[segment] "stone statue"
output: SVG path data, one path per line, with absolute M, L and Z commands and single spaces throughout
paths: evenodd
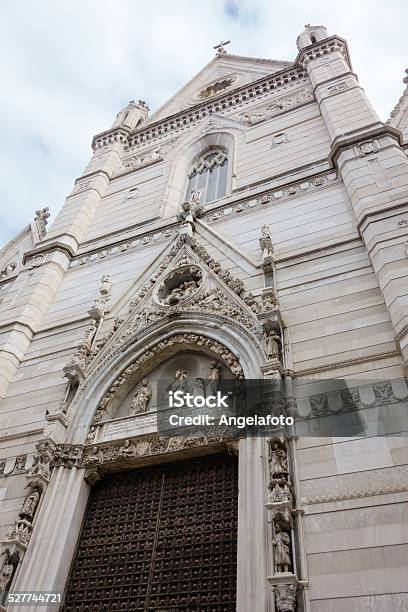
M 210 367 L 208 375 L 208 390 L 207 395 L 215 395 L 218 391 L 220 376 L 220 369 L 216 362 L 212 361 L 210 364 Z
M 40 495 L 38 491 L 34 490 L 29 494 L 25 500 L 22 508 L 19 514 L 20 517 L 32 519 L 34 515 L 37 506 L 40 498 Z
M 289 534 L 284 531 L 283 526 L 279 523 L 275 523 L 275 536 L 272 542 L 274 547 L 275 554 L 274 555 L 274 561 L 277 573 L 286 573 L 290 572 L 291 568 L 290 549 L 290 538 Z
M 168 390 L 170 390 L 174 392 L 180 390 L 184 392 L 188 391 L 187 390 L 187 385 L 188 375 L 186 370 L 177 370 L 175 376 L 173 383 L 168 387 Z
M 110 296 L 112 283 L 111 276 L 108 274 L 106 274 L 102 276 L 100 289 L 100 293 L 103 298 L 107 298 Z
M 132 401 L 130 414 L 133 415 L 144 413 L 147 411 L 147 406 L 152 396 L 152 391 L 148 384 L 148 380 L 144 379 L 142 382 L 142 386 L 137 390 Z
M 282 448 L 281 448 L 278 442 L 274 441 L 271 445 L 270 460 L 269 458 L 270 465 L 270 469 L 271 477 L 285 475 L 289 474 L 288 473 L 287 452 Z
M 13 573 L 14 569 L 13 565 L 7 561 L 6 562 L 3 566 L 0 571 L 0 593 L 6 592 Z
M 83 342 L 87 343 L 90 346 L 92 346 L 92 343 L 95 337 L 97 330 L 97 321 L 94 319 L 92 319 L 89 326 L 85 331 Z
M 199 377 L 195 379 L 193 391 L 193 396 L 196 397 L 201 397 L 205 398 L 206 396 L 206 388 L 205 381 L 203 378 Z

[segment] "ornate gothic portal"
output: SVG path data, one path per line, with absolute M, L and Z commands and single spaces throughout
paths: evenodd
M 238 458 L 225 454 L 219 454 L 108 475 L 96 484 L 92 491 L 69 580 L 64 612 L 82 611 L 97 612 L 116 610 L 154 612 L 233 612 L 236 608 L 237 517 L 238 509 Z

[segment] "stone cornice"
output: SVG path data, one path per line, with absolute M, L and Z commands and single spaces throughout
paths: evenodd
M 343 57 L 350 68 L 352 70 L 351 62 L 348 50 L 347 42 L 342 38 L 336 35 L 335 35 L 308 46 L 301 50 L 295 60 L 295 65 L 305 68 L 310 62 L 316 59 L 322 58 L 333 52 L 339 52 Z
M 115 142 L 120 143 L 126 143 L 130 134 L 130 129 L 122 126 L 119 126 L 105 131 L 94 136 L 91 145 L 94 151 Z
M 293 182 L 288 185 L 266 190 L 233 201 L 228 201 L 205 213 L 202 218 L 206 222 L 211 224 L 228 220 L 236 216 L 241 216 L 301 196 L 305 193 L 316 191 L 338 183 L 339 179 L 334 171 L 329 171 Z M 178 230 L 178 224 L 175 224 L 173 219 L 169 219 L 169 224 L 158 228 L 154 228 L 145 233 L 134 236 L 124 241 L 117 241 L 92 250 L 76 255 L 71 262 L 71 268 L 90 263 L 129 251 L 137 250 L 150 247 L 160 243 L 169 241 Z
M 124 142 L 126 150 L 140 144 L 144 144 L 171 133 L 176 129 L 183 128 L 193 124 L 214 113 L 219 113 L 234 107 L 278 90 L 283 87 L 307 77 L 307 72 L 300 66 L 295 65 L 290 68 L 286 68 L 271 75 L 245 85 L 205 102 L 199 103 L 186 110 L 179 112 L 140 128 L 124 139 L 123 128 L 118 127 L 96 135 L 92 142 L 93 151 L 113 142 Z
M 25 252 L 23 256 L 23 263 L 24 265 L 27 261 L 29 259 L 54 250 L 58 250 L 68 255 L 69 259 L 75 255 L 74 250 L 68 245 L 57 240 L 53 240 L 47 244 L 40 244 L 34 249 Z
M 373 124 L 376 126 L 371 129 L 360 131 L 356 135 L 351 134 L 340 139 L 334 142 L 329 158 L 333 166 L 337 167 L 337 160 L 342 151 L 342 150 L 350 148 L 365 141 L 383 136 L 389 136 L 397 140 L 398 144 L 402 147 L 401 133 L 397 129 L 385 124 L 377 125 L 379 124 Z

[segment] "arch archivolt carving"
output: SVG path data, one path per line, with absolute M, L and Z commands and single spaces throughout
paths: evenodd
M 262 343 L 241 325 L 222 316 L 209 315 L 205 313 L 184 314 L 174 318 L 170 318 L 141 338 L 134 338 L 132 342 L 88 375 L 69 408 L 69 422 L 64 442 L 74 444 L 92 443 L 94 430 L 104 416 L 115 398 L 116 402 L 121 401 L 137 383 L 158 365 L 180 351 L 194 351 L 203 353 L 221 362 L 229 369 L 233 376 L 249 378 L 262 378 L 262 365 L 265 359 Z
M 127 366 L 112 383 L 99 402 L 95 411 L 87 437 L 87 441 L 91 443 L 94 439 L 96 427 L 106 413 L 114 398 L 129 381 L 139 380 L 156 365 L 168 357 L 180 348 L 206 351 L 215 356 L 225 364 L 236 378 L 244 378 L 244 372 L 236 356 L 224 345 L 212 338 L 200 334 L 183 332 L 175 334 L 158 342 L 146 350 Z

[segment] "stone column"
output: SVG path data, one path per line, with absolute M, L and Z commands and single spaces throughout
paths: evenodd
M 24 558 L 13 587 L 13 591 L 38 591 L 63 592 L 66 586 L 70 567 L 80 530 L 88 498 L 90 488 L 84 480 L 84 469 L 61 467 L 54 468 L 42 505 L 41 510 L 35 523 L 27 554 Z M 26 606 L 20 609 L 26 612 L 38 612 L 39 607 Z M 52 611 L 55 607 L 44 606 L 39 609 Z
M 332 161 L 337 165 L 355 213 L 358 231 L 364 241 L 390 316 L 403 357 L 404 366 L 408 365 L 408 261 L 406 245 L 408 238 L 408 159 L 400 145 L 401 134 L 397 130 L 385 125 L 380 121 L 351 70 L 346 44 L 340 39 L 327 39 L 300 51 L 298 60 L 308 71 L 318 103 L 332 141 Z
M 237 612 L 267 612 L 270 595 L 267 582 L 266 543 L 267 526 L 265 509 L 262 501 L 265 488 L 264 465 L 264 438 L 247 438 L 240 441 L 239 448 L 239 486 L 238 509 L 238 556 L 237 579 Z

